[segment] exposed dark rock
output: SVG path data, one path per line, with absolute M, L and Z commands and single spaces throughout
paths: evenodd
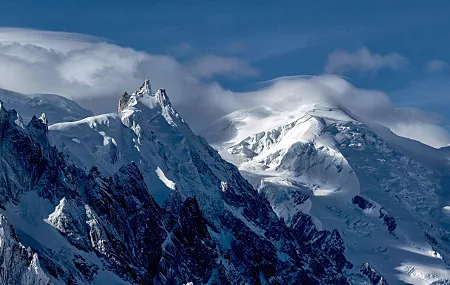
M 317 230 L 310 215 L 298 212 L 294 217 L 290 225 L 291 232 L 295 237 L 299 245 L 303 248 L 304 254 L 310 255 L 314 255 L 315 270 L 319 271 L 323 274 L 326 274 L 325 270 L 334 270 L 335 272 L 339 272 L 345 268 L 352 268 L 352 264 L 348 262 L 344 255 L 345 249 L 344 243 L 338 231 L 334 230 L 331 232 L 326 230 L 320 231 Z M 331 280 L 331 282 L 338 282 L 336 284 L 340 284 L 339 282 L 346 282 L 344 278 L 339 279 L 337 275 L 335 280 Z
M 379 217 L 387 227 L 389 232 L 393 232 L 396 228 L 397 227 L 396 223 L 395 218 L 388 214 L 388 212 L 383 208 L 382 207 L 379 211 Z M 374 205 L 369 201 L 365 198 L 359 195 L 357 195 L 352 198 L 352 203 L 358 206 L 360 209 L 364 210 L 369 209 L 374 207 Z
M 368 201 L 364 198 L 361 196 L 357 195 L 352 198 L 352 203 L 356 205 L 363 210 L 368 209 L 373 207 L 373 205 L 372 203 Z
M 387 211 L 382 208 L 379 210 L 380 216 L 379 214 L 379 218 L 383 220 L 384 224 L 388 227 L 389 232 L 391 232 L 395 230 L 397 226 L 394 217 L 390 216 L 387 212 Z
M 387 281 L 372 268 L 370 266 L 368 263 L 364 263 L 360 268 L 360 272 L 368 278 L 373 285 L 388 285 Z

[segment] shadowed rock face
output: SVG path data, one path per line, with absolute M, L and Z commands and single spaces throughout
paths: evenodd
M 66 162 L 67 157 L 48 144 L 47 128 L 43 120 L 35 119 L 25 129 L 20 125 L 14 112 L 1 109 L 0 114 L 0 152 L 1 156 L 0 203 L 4 209 L 26 204 L 24 198 L 33 193 L 36 200 L 52 209 L 49 213 L 35 213 L 45 215 L 46 225 L 53 227 L 49 231 L 55 239 L 37 240 L 29 245 L 38 247 L 40 260 L 47 276 L 62 282 L 84 284 L 101 278 L 100 272 L 113 272 L 118 278 L 139 284 L 184 284 L 190 282 L 197 284 L 242 284 L 347 284 L 341 270 L 346 264 L 339 232 L 314 233 L 310 236 L 316 238 L 313 243 L 305 236 L 300 236 L 300 231 L 311 228 L 307 220 L 296 218 L 295 227 L 290 228 L 277 218 L 266 199 L 255 191 L 234 166 L 227 163 L 200 138 L 194 136 L 172 108 L 164 91 L 155 95 L 166 117 L 152 114 L 152 118 L 158 119 L 159 127 L 169 124 L 168 131 L 157 133 L 140 133 L 139 140 L 150 139 L 159 147 L 159 153 L 169 172 L 176 173 L 178 180 L 163 208 L 159 206 L 149 192 L 154 185 L 146 184 L 140 168 L 142 164 L 131 162 L 123 165 L 112 176 L 105 176 L 96 166 L 87 171 Z M 173 136 L 179 144 L 164 151 L 171 139 L 159 140 L 158 135 Z M 187 168 L 174 168 L 186 162 Z M 171 124 L 162 122 L 170 116 Z M 184 159 L 174 160 L 174 154 Z
M 304 249 L 304 253 L 311 256 L 313 262 L 313 266 L 318 270 L 324 270 L 323 274 L 326 274 L 326 270 L 332 268 L 338 272 L 345 268 L 351 268 L 354 266 L 347 261 L 344 255 L 345 248 L 344 243 L 338 231 L 334 229 L 332 232 L 325 230 L 321 231 L 317 230 L 312 220 L 311 216 L 300 212 L 298 212 L 294 217 L 290 225 L 290 228 L 297 241 Z M 321 252 L 325 256 L 316 255 L 317 252 Z

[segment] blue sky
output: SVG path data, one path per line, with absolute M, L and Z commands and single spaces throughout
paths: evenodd
M 403 1 L 399 0 L 387 1 L 193 1 L 74 1 L 13 1 L 1 0 L 0 27 L 11 27 L 88 34 L 106 39 L 113 44 L 152 54 L 167 55 L 179 62 L 193 68 L 192 72 L 204 82 L 216 82 L 225 88 L 236 92 L 256 90 L 261 87 L 261 82 L 284 76 L 334 73 L 344 76 L 352 84 L 359 88 L 383 90 L 397 107 L 412 107 L 434 113 L 443 127 L 449 124 L 450 115 L 447 111 L 450 87 L 450 39 L 447 34 L 450 27 L 450 3 L 446 1 Z M 226 70 L 216 70 L 211 65 L 223 64 L 230 67 Z
M 231 1 L 165 1 L 161 4 L 154 1 L 133 1 L 119 5 L 114 1 L 11 1 L 3 0 L 0 12 L 0 27 L 20 27 L 82 33 L 103 37 L 117 44 L 160 54 L 169 54 L 185 60 L 198 54 L 208 53 L 237 56 L 249 61 L 260 72 L 257 78 L 226 82 L 240 89 L 257 80 L 266 80 L 280 76 L 302 74 L 320 74 L 323 70 L 328 54 L 337 49 L 354 50 L 365 46 L 375 53 L 386 54 L 395 51 L 407 58 L 412 65 L 405 71 L 395 75 L 391 72 L 380 72 L 374 76 L 359 76 L 347 73 L 360 87 L 380 88 L 384 90 L 395 90 L 406 87 L 409 81 L 423 77 L 422 71 L 427 61 L 437 58 L 446 61 L 450 61 L 450 39 L 446 35 L 450 26 L 449 1 L 330 1 Z

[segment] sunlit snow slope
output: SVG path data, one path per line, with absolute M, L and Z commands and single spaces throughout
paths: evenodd
M 448 165 L 447 157 L 437 150 L 414 141 L 396 136 L 386 128 L 369 122 L 364 122 L 340 106 L 324 103 L 318 103 L 282 111 L 263 106 L 247 110 L 236 111 L 218 120 L 201 134 L 219 151 L 223 158 L 237 165 L 241 172 L 269 201 L 275 213 L 289 225 L 297 212 L 310 213 L 316 229 L 338 229 L 345 244 L 345 256 L 354 266 L 345 273 L 352 284 L 365 284 L 368 276 L 373 284 L 383 284 L 381 280 L 390 284 L 448 284 L 444 281 L 450 278 L 449 263 L 450 259 L 449 234 L 450 225 Z

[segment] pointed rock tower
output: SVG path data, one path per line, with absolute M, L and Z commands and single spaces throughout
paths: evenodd
M 118 102 L 118 110 L 119 114 L 121 112 L 127 107 L 130 100 L 133 96 L 137 97 L 141 97 L 145 94 L 149 95 L 153 95 L 151 88 L 151 85 L 149 80 L 147 76 L 147 78 L 141 86 L 139 90 L 134 92 L 130 95 L 126 92 L 122 95 L 121 96 Z
M 152 95 L 151 85 L 149 80 L 147 76 L 146 79 L 142 85 L 141 85 L 140 89 L 132 94 L 133 95 L 138 96 L 142 96 L 143 94 Z
M 118 102 L 118 111 L 119 113 L 128 106 L 128 102 L 131 96 L 126 92 L 125 92 L 120 98 Z

